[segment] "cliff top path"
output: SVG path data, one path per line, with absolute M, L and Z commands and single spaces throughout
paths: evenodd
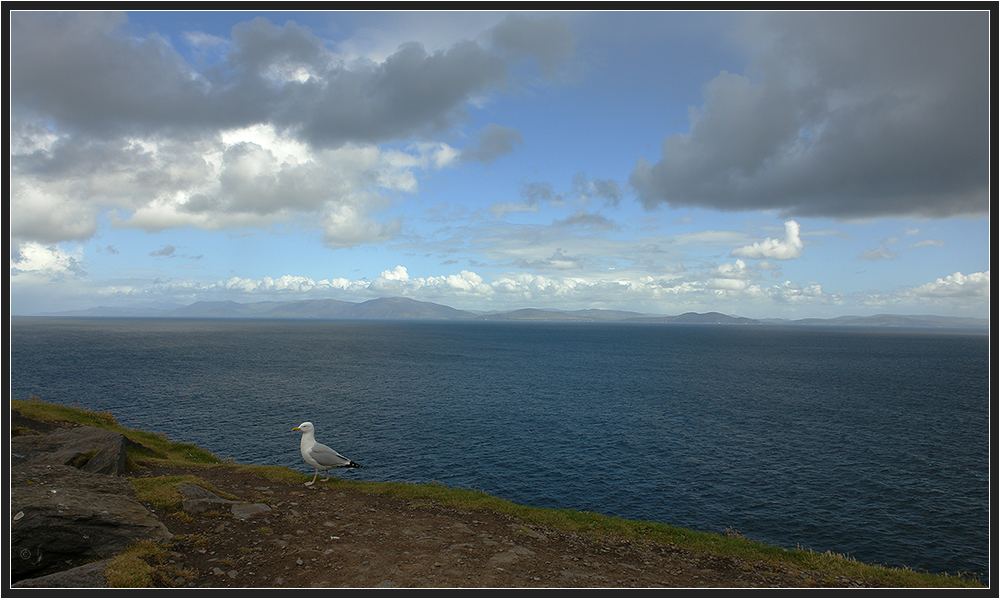
M 792 571 L 762 563 L 745 563 L 736 559 L 698 554 L 669 545 L 599 537 L 525 524 L 508 515 L 485 511 L 466 511 L 431 503 L 354 491 L 335 477 L 311 487 L 269 480 L 233 466 L 204 468 L 149 468 L 135 474 L 145 477 L 195 474 L 219 491 L 245 502 L 265 502 L 272 510 L 242 519 L 220 510 L 196 515 L 156 513 L 172 533 L 182 536 L 172 544 L 168 565 L 178 575 L 166 583 L 182 587 L 461 587 L 468 588 L 567 587 L 612 588 L 683 587 L 847 587 L 868 586 L 862 581 L 846 579 L 828 580 L 811 573 Z

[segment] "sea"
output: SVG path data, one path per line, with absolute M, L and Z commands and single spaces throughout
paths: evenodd
M 299 455 L 297 424 L 312 421 L 317 439 L 364 466 L 331 474 L 356 480 L 428 483 L 479 490 L 519 504 L 579 510 L 743 537 L 784 548 L 831 552 L 873 564 L 977 577 L 988 584 L 990 558 L 990 352 L 988 331 L 784 326 L 537 322 L 88 319 L 14 317 L 10 329 L 10 396 L 111 412 L 123 426 L 158 432 L 242 463 L 286 466 L 312 474 Z

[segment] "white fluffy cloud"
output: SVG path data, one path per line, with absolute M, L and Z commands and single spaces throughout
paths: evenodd
M 958 272 L 939 278 L 932 282 L 905 290 L 902 296 L 913 299 L 960 299 L 979 300 L 988 302 L 990 297 L 990 271 L 965 274 Z
M 785 238 L 780 240 L 772 238 L 733 250 L 731 254 L 738 257 L 750 259 L 764 259 L 787 260 L 801 258 L 804 245 L 801 240 L 799 226 L 796 221 L 790 220 L 785 223 Z
M 50 242 L 89 238 L 97 232 L 97 218 L 106 213 L 114 226 L 140 228 L 152 231 L 183 227 L 219 230 L 262 227 L 281 222 L 322 228 L 325 244 L 334 248 L 386 240 L 398 230 L 398 222 L 378 219 L 378 212 L 389 204 L 382 194 L 412 194 L 416 189 L 416 172 L 449 166 L 457 152 L 445 144 L 413 144 L 405 149 L 383 150 L 375 146 L 346 145 L 335 149 L 315 149 L 267 124 L 218 132 L 216 136 L 182 140 L 135 140 L 127 146 L 112 142 L 92 144 L 95 153 L 76 152 L 57 144 L 45 152 L 13 157 L 11 236 L 16 239 Z M 52 177 L 52 168 L 59 168 L 60 176 Z
M 71 276 L 77 276 L 83 274 L 83 252 L 79 247 L 75 251 L 69 252 L 55 245 L 44 245 L 33 241 L 22 245 L 16 255 L 11 257 L 10 264 L 10 271 L 11 277 L 30 277 L 50 280 Z

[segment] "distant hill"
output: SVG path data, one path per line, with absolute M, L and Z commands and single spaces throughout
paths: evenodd
M 472 318 L 474 314 L 437 304 L 404 298 L 381 298 L 358 303 L 330 299 L 283 302 L 263 302 L 244 304 L 230 301 L 198 302 L 182 308 L 162 313 L 162 317 L 208 318 L 248 318 L 347 319 L 441 319 Z
M 880 327 L 989 329 L 989 319 L 940 317 L 927 315 L 905 315 L 845 316 L 827 319 L 811 318 L 794 320 L 782 319 L 754 319 L 712 312 L 704 313 L 689 312 L 673 316 L 658 316 L 626 311 L 592 309 L 568 311 L 526 308 L 509 311 L 482 313 L 460 310 L 439 304 L 399 297 L 374 299 L 359 303 L 329 299 L 282 302 L 269 301 L 244 304 L 232 301 L 201 301 L 185 306 L 113 308 L 103 307 L 46 315 L 70 317 L 175 318 L 246 318 L 371 320 L 378 319 L 421 320 L 456 320 L 606 322 L 677 324 L 817 326 L 865 326 Z
M 99 306 L 92 308 L 54 313 L 44 313 L 40 316 L 79 317 L 96 318 L 151 318 L 162 317 L 164 314 L 177 308 L 166 309 L 162 308 L 134 307 L 115 307 Z
M 261 316 L 272 318 L 347 318 L 351 310 L 356 304 L 348 302 L 330 299 L 323 300 L 309 300 L 280 303 L 261 313 Z
M 902 315 L 880 314 L 871 316 L 844 316 L 828 319 L 812 318 L 782 321 L 789 324 L 819 326 L 869 326 L 915 328 L 933 327 L 938 328 L 989 328 L 989 319 L 932 316 L 928 315 Z M 768 321 L 762 322 L 771 323 L 783 323 L 780 321 Z
M 472 313 L 429 302 L 423 302 L 405 298 L 381 298 L 357 304 L 351 311 L 353 317 L 369 319 L 455 319 L 472 317 Z
M 531 308 L 527 308 L 506 312 L 502 312 L 480 315 L 476 317 L 479 320 L 542 320 L 549 321 L 558 320 L 562 321 L 569 320 L 584 320 L 584 318 L 569 313 Z
M 688 312 L 677 316 L 673 316 L 655 317 L 651 316 L 629 319 L 636 322 L 686 324 L 719 324 L 758 325 L 763 323 L 758 320 L 741 317 L 728 316 L 717 312 L 701 313 Z

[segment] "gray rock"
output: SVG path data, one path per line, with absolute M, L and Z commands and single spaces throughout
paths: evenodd
M 134 492 L 128 480 L 97 474 L 86 473 L 69 466 L 32 463 L 13 470 L 11 496 L 11 560 L 12 580 L 17 581 L 57 567 L 114 556 L 138 540 L 164 541 L 172 537 L 171 532 L 143 506 L 131 498 Z
M 94 427 L 83 426 L 71 428 L 59 428 L 43 435 L 21 435 L 11 439 L 12 466 L 16 467 L 25 464 L 71 465 L 87 472 L 115 475 L 120 475 L 125 471 L 127 458 L 126 449 L 129 443 L 125 435 Z
M 100 561 L 88 563 L 77 567 L 44 576 L 22 580 L 12 585 L 13 588 L 107 588 L 107 581 L 104 574 L 105 567 L 113 558 L 109 558 Z
M 182 506 L 184 510 L 190 513 L 197 514 L 216 509 L 228 509 L 228 507 L 236 502 L 218 496 L 201 486 L 189 483 L 180 483 L 178 490 L 182 497 Z

